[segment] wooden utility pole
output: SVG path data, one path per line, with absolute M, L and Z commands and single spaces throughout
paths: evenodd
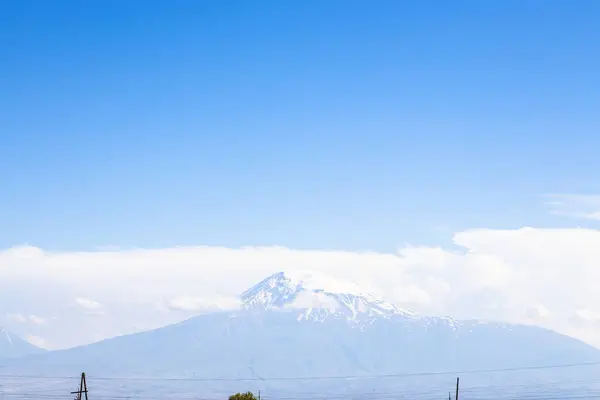
M 459 377 L 457 377 L 456 384 L 456 389 L 455 400 L 459 400 Z M 87 400 L 87 396 L 86 399 Z
M 83 399 L 82 395 L 85 394 L 85 400 L 88 400 L 88 392 L 85 372 L 81 374 L 79 389 L 80 390 L 70 393 L 76 395 L 75 400 L 83 400 Z

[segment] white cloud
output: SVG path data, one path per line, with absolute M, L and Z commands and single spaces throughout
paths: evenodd
M 167 308 L 178 311 L 199 312 L 222 310 L 232 310 L 240 307 L 241 303 L 236 297 L 214 297 L 209 299 L 187 296 L 181 296 L 169 299 L 166 303 Z
M 23 315 L 18 313 L 10 313 L 5 316 L 9 319 L 9 320 L 20 323 L 24 323 L 27 322 L 27 318 Z
M 577 309 L 576 313 L 578 317 L 579 317 L 583 320 L 593 322 L 600 322 L 600 311 L 594 310 L 587 308 L 584 309 L 578 310 Z
M 454 235 L 454 241 L 462 251 L 451 251 L 436 247 L 404 247 L 396 254 L 332 251 L 300 251 L 277 247 L 231 249 L 218 247 L 188 247 L 147 250 L 142 249 L 95 252 L 48 252 L 30 249 L 26 251 L 11 249 L 0 252 L 0 304 L 15 310 L 28 310 L 37 315 L 59 315 L 51 324 L 42 324 L 36 328 L 48 348 L 63 347 L 172 323 L 206 310 L 235 308 L 237 295 L 266 276 L 278 271 L 313 271 L 345 281 L 357 281 L 397 305 L 424 314 L 449 315 L 459 318 L 480 318 L 541 325 L 600 346 L 600 323 L 593 316 L 600 297 L 597 287 L 600 280 L 600 231 L 588 229 L 545 229 L 524 228 L 513 230 L 478 229 L 459 232 Z M 35 288 L 36 296 L 14 296 L 27 288 Z M 78 326 L 77 335 L 71 334 L 73 326 Z M 70 306 L 75 302 L 83 312 Z M 16 319 L 6 319 L 10 323 L 19 324 Z
M 38 259 L 43 257 L 44 253 L 42 249 L 28 245 L 24 245 L 11 248 L 3 251 L 0 255 L 5 258 L 18 259 L 23 260 L 34 259 Z
M 591 220 L 600 221 L 600 195 L 561 194 L 553 194 L 545 196 L 549 199 L 546 204 L 550 209 L 553 214 L 567 217 Z
M 33 345 L 38 347 L 41 348 L 45 348 L 45 341 L 42 337 L 34 335 L 30 335 L 26 337 L 26 340 Z
M 29 321 L 30 321 L 35 324 L 40 325 L 46 323 L 46 319 L 42 317 L 34 315 L 29 315 L 31 316 L 28 316 Z
M 79 297 L 75 299 L 75 302 L 82 307 L 89 310 L 98 310 L 102 308 L 102 305 L 98 302 L 97 301 L 86 298 Z
M 551 316 L 551 312 L 545 307 L 541 305 L 532 305 L 526 312 L 527 316 L 533 321 L 531 322 L 540 322 L 540 319 L 548 318 Z
M 286 308 L 301 308 L 324 308 L 332 310 L 338 309 L 339 305 L 336 300 L 322 293 L 314 292 L 306 291 L 308 292 L 303 292 L 298 295 L 291 304 L 287 305 L 286 304 Z
M 26 316 L 22 314 L 18 313 L 10 313 L 5 316 L 11 321 L 21 323 L 32 323 L 38 325 L 39 325 L 43 324 L 47 322 L 45 318 L 36 315 L 32 315 Z

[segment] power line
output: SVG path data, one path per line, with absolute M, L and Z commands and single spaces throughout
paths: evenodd
M 571 368 L 600 365 L 600 362 L 588 362 L 584 363 L 577 363 L 503 368 L 487 369 L 480 369 L 449 371 L 440 371 L 409 373 L 375 374 L 371 375 L 341 375 L 333 376 L 265 377 L 232 378 L 222 377 L 171 377 L 133 376 L 129 377 L 109 376 L 92 376 L 92 380 L 127 381 L 191 381 L 206 382 L 229 381 L 297 381 L 344 380 L 378 379 L 429 376 L 460 375 L 486 373 L 492 373 L 535 370 L 541 370 L 567 368 Z M 72 379 L 74 377 L 39 375 L 0 374 L 0 378 L 9 379 L 9 378 L 30 379 Z
M 502 397 L 503 400 L 559 400 L 596 399 L 600 398 L 600 391 L 593 393 L 587 393 L 563 395 L 547 393 L 525 394 L 516 394 Z M 385 395 L 365 393 L 347 393 L 344 398 L 348 398 L 348 396 L 359 396 L 362 398 L 372 400 L 381 400 L 396 399 L 401 396 L 409 395 L 414 396 L 418 396 L 422 399 L 440 399 L 439 390 L 434 393 L 433 391 L 427 392 L 413 392 L 411 393 L 401 392 L 390 393 Z M 212 398 L 208 396 L 201 397 L 189 394 L 185 396 L 178 395 L 174 396 L 163 395 L 161 396 L 149 396 L 143 395 L 99 395 L 94 397 L 103 400 L 121 400 L 141 398 L 151 400 L 161 400 L 173 398 L 184 400 L 208 400 Z M 49 395 L 39 394 L 35 394 L 34 397 L 51 399 L 58 398 L 64 398 L 64 396 L 55 394 Z M 289 396 L 273 396 L 268 398 L 280 400 L 291 400 L 298 399 L 298 397 L 291 395 Z M 18 394 L 9 394 L 8 396 L 14 398 L 22 398 L 33 397 L 28 393 L 20 393 Z M 324 400 L 334 398 L 327 394 L 322 394 L 312 397 L 312 399 L 319 400 Z
M 359 396 L 364 399 L 375 400 L 392 400 L 401 397 L 417 397 L 423 400 L 430 400 L 439 399 L 440 389 L 430 389 L 425 391 L 421 390 L 407 390 L 384 392 L 364 392 L 360 393 L 354 392 L 336 394 L 319 392 L 313 394 L 309 397 L 305 396 L 309 393 L 296 393 L 295 395 L 275 396 L 270 396 L 264 397 L 265 399 L 282 400 L 315 399 L 315 400 L 338 399 L 345 399 L 349 396 Z M 571 394 L 541 393 L 540 390 L 526 392 L 520 391 L 517 393 L 506 394 L 500 397 L 502 400 L 557 400 L 566 399 L 570 400 L 585 399 L 593 399 L 600 398 L 600 393 L 597 388 L 596 390 L 589 390 Z M 174 398 L 173 395 L 156 395 L 148 397 L 146 394 L 140 394 L 130 395 L 100 394 L 93 397 L 102 400 L 122 400 L 142 398 L 149 400 L 162 400 Z M 39 393 L 28 391 L 17 393 L 7 393 L 8 398 L 44 398 L 51 399 L 64 397 L 59 394 Z M 475 390 L 469 390 L 470 398 L 498 398 L 493 393 L 489 393 L 491 388 L 480 387 Z M 196 395 L 189 393 L 183 395 L 179 394 L 175 396 L 178 400 L 209 400 L 210 398 L 200 398 Z M 542 384 L 528 385 L 531 389 L 536 388 L 540 389 L 549 387 Z M 498 390 L 506 389 L 498 387 Z M 512 397 L 518 395 L 518 399 Z M 217 398 L 214 394 L 212 398 Z
M 171 377 L 144 377 L 140 376 L 124 377 L 97 376 L 91 379 L 109 381 L 164 381 L 210 382 L 229 381 L 236 382 L 255 381 L 288 381 L 333 380 L 339 379 L 348 380 L 438 376 L 476 374 L 481 373 L 495 373 L 511 371 L 542 370 L 564 368 L 571 368 L 600 365 L 600 362 L 578 363 L 487 369 L 478 369 L 458 371 L 444 371 L 367 375 L 310 376 L 302 377 L 261 377 L 243 378 Z M 593 389 L 575 388 L 557 388 L 556 385 L 564 385 L 581 383 L 595 386 L 599 383 L 597 379 L 586 380 L 550 382 L 512 386 L 508 394 L 505 387 L 485 386 L 469 387 L 460 391 L 468 394 L 470 398 L 488 399 L 497 398 L 504 400 L 585 400 L 600 399 L 600 388 Z M 440 389 L 420 390 L 400 390 L 385 392 L 374 392 L 349 390 L 343 393 L 320 392 L 288 394 L 262 396 L 263 400 L 340 400 L 357 396 L 365 400 L 394 400 L 400 397 L 411 398 L 417 397 L 421 400 L 439 400 Z M 32 389 L 27 385 L 23 391 L 19 390 L 3 394 L 6 399 L 21 399 L 37 397 L 41 399 L 51 399 L 64 397 L 56 393 L 39 393 L 42 388 Z M 171 395 L 154 394 L 154 398 L 138 392 L 132 395 L 124 395 L 101 393 L 93 397 L 99 400 L 133 400 L 137 399 L 154 400 L 164 400 L 173 399 Z M 75 377 L 37 375 L 0 374 L 0 378 L 7 379 L 22 379 L 36 379 L 71 380 Z M 175 396 L 180 400 L 211 400 L 220 397 L 214 394 L 210 394 L 215 397 L 201 398 L 192 393 L 188 392 Z M 558 389 L 563 393 L 549 392 L 550 388 Z M 79 393 L 87 393 L 87 388 L 80 387 Z M 576 390 L 577 392 L 565 393 L 565 390 Z M 518 386 L 523 390 L 515 390 Z

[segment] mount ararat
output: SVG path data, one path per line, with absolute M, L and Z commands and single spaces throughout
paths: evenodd
M 280 272 L 265 279 L 241 295 L 241 309 L 203 314 L 182 322 L 155 330 L 122 336 L 75 348 L 26 357 L 6 363 L 6 369 L 17 376 L 30 374 L 75 376 L 83 370 L 90 376 L 139 378 L 152 376 L 158 379 L 184 379 L 178 383 L 202 382 L 204 390 L 213 393 L 225 393 L 236 389 L 267 388 L 276 391 L 293 391 L 311 381 L 311 387 L 321 390 L 362 390 L 375 384 L 372 377 L 379 377 L 377 387 L 396 388 L 401 382 L 383 377 L 427 373 L 447 379 L 443 372 L 498 370 L 600 362 L 600 350 L 575 339 L 538 327 L 479 321 L 461 321 L 446 317 L 421 316 L 393 305 L 366 293 L 355 285 L 338 282 L 311 274 L 292 275 Z M 535 377 L 544 380 L 553 380 L 553 370 L 538 370 Z M 594 375 L 598 370 L 594 367 L 583 372 Z M 489 381 L 489 375 L 476 378 L 481 382 Z M 328 379 L 344 376 L 354 379 Z

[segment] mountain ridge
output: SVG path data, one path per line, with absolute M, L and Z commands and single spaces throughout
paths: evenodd
M 348 376 L 363 377 L 432 372 L 481 370 L 595 362 L 600 362 L 600 350 L 575 339 L 542 328 L 485 321 L 419 316 L 384 302 L 383 312 L 373 312 L 374 308 L 380 307 L 379 299 L 366 296 L 362 290 L 339 294 L 344 286 L 328 286 L 282 274 L 274 274 L 241 294 L 245 307 L 235 311 L 221 311 L 199 315 L 178 323 L 149 331 L 108 339 L 84 346 L 13 360 L 7 364 L 7 370 L 17 375 L 38 374 L 58 374 L 69 376 L 85 371 L 91 376 L 151 376 L 157 378 L 199 379 L 208 393 L 269 387 L 273 390 L 289 393 L 302 388 L 304 377 Z M 340 381 L 333 382 L 312 382 L 311 388 L 322 390 L 362 390 L 373 387 L 375 381 Z M 329 303 L 308 303 L 308 309 L 297 301 L 302 293 L 325 296 L 327 300 L 334 300 L 340 308 L 331 307 Z M 376 382 L 376 387 L 394 390 L 401 383 L 382 380 Z M 361 309 L 355 302 L 343 302 L 345 298 L 368 300 Z M 550 370 L 539 374 L 540 379 L 551 379 L 557 376 Z M 484 385 L 487 378 L 479 376 L 471 379 Z M 591 377 L 600 372 L 598 368 L 590 372 Z M 150 390 L 140 386 L 137 390 Z
M 338 281 L 322 275 L 318 275 L 305 271 L 294 274 L 283 272 L 278 272 L 266 278 L 240 295 L 244 309 L 267 310 L 286 308 L 297 308 L 305 310 L 299 315 L 299 319 L 314 320 L 318 321 L 330 317 L 345 318 L 350 321 L 357 322 L 378 317 L 388 318 L 394 315 L 401 315 L 405 317 L 416 317 L 416 314 L 411 311 L 399 308 L 394 305 L 368 293 L 355 283 Z

